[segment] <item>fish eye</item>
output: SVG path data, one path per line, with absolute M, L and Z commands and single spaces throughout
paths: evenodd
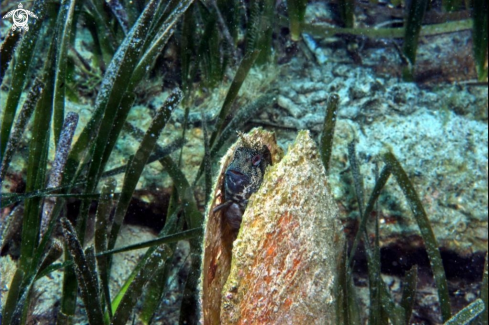
M 256 166 L 260 163 L 262 158 L 261 159 L 261 155 L 257 154 L 258 155 L 253 156 L 252 160 L 252 164 L 255 166 Z

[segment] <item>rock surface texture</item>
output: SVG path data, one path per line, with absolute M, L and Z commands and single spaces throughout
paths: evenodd
M 234 233 L 229 233 L 224 221 L 223 210 L 213 211 L 213 209 L 223 203 L 224 199 L 224 174 L 227 168 L 233 159 L 236 148 L 241 145 L 240 140 L 230 147 L 221 161 L 221 167 L 216 180 L 206 216 L 203 255 L 200 295 L 201 311 L 202 324 L 220 324 L 220 315 L 221 295 L 222 289 L 229 274 L 231 265 L 232 247 L 232 241 L 235 235 Z M 283 155 L 282 150 L 277 146 L 274 134 L 260 129 L 253 129 L 246 137 L 249 143 L 253 145 L 258 144 L 267 146 L 271 154 L 272 164 L 277 164 Z
M 219 236 L 210 232 L 217 229 L 210 227 L 219 219 L 208 219 L 206 231 L 202 281 L 202 324 L 336 324 L 334 293 L 338 259 L 344 247 L 344 239 L 336 205 L 329 190 L 328 181 L 315 144 L 308 132 L 302 131 L 281 161 L 268 168 L 260 189 L 252 196 L 245 212 L 239 233 L 231 251 L 219 250 L 215 243 L 219 241 Z M 218 200 L 213 198 L 214 206 Z M 213 284 L 219 281 L 219 287 Z

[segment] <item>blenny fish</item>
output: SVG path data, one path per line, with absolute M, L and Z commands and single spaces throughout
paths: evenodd
M 228 277 L 231 267 L 234 243 L 242 226 L 241 221 L 252 194 L 258 191 L 265 181 L 264 177 L 267 166 L 279 161 L 281 154 L 281 149 L 277 146 L 274 134 L 258 128 L 253 130 L 246 135 L 238 133 L 240 139 L 229 149 L 221 161 L 220 170 L 213 189 L 212 196 L 206 218 L 203 246 L 201 293 L 202 308 L 201 323 L 206 325 L 221 324 L 220 319 L 222 295 L 223 289 Z
M 254 146 L 249 144 L 244 136 L 239 133 L 243 145 L 237 147 L 232 161 L 226 169 L 224 177 L 224 202 L 213 209 L 213 213 L 222 209 L 225 222 L 233 232 L 237 232 L 241 226 L 242 216 L 248 203 L 249 197 L 258 190 L 263 180 L 265 172 L 267 166 L 272 164 L 272 160 L 270 151 L 266 145 L 258 146 Z

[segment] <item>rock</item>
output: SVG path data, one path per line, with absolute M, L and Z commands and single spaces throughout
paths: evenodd
M 354 221 L 358 210 L 354 197 L 350 173 L 344 173 L 348 169 L 347 148 L 350 141 L 356 141 L 360 167 L 363 176 L 367 196 L 375 184 L 374 164 L 379 160 L 379 150 L 385 145 L 391 146 L 416 188 L 430 219 L 437 238 L 442 247 L 463 255 L 487 251 L 487 236 L 481 236 L 479 229 L 487 232 L 487 163 L 488 159 L 487 140 L 487 91 L 483 92 L 483 88 L 454 85 L 440 85 L 435 88 L 420 87 L 417 83 L 400 83 L 396 78 L 379 76 L 364 67 L 329 62 L 325 65 L 295 66 L 285 70 L 278 80 L 279 95 L 300 107 L 303 113 L 298 119 L 286 110 L 270 110 L 269 115 L 274 123 L 288 128 L 277 132 L 278 141 L 286 146 L 293 141 L 297 129 L 308 129 L 314 134 L 322 131 L 326 101 L 319 101 L 326 94 L 337 93 L 340 97 L 329 179 L 329 183 L 337 203 L 345 209 L 344 220 L 350 227 L 355 227 Z M 385 245 L 394 241 L 402 242 L 420 232 L 403 194 L 396 182 L 389 182 L 380 197 L 380 210 L 386 221 L 381 228 L 381 244 Z M 307 98 L 307 103 L 298 104 L 298 98 Z M 321 79 L 314 81 L 313 75 L 322 75 Z
M 203 264 L 201 300 L 203 324 L 332 324 L 336 324 L 334 288 L 337 281 L 337 261 L 344 247 L 344 239 L 337 208 L 329 189 L 328 181 L 315 144 L 307 131 L 301 131 L 285 157 L 279 162 L 268 168 L 260 189 L 252 196 L 245 212 L 239 233 L 231 252 L 218 245 L 219 233 L 215 234 L 220 218 L 211 212 L 208 217 L 204 246 L 205 252 Z M 219 204 L 220 199 L 214 196 L 209 207 Z M 216 189 L 220 188 L 218 179 Z
M 56 323 L 56 318 L 58 314 L 62 290 L 63 270 L 56 270 L 36 281 L 32 293 L 33 299 L 28 314 L 26 324 L 47 325 Z M 111 296 L 114 298 L 140 260 L 148 248 L 143 248 L 113 255 L 110 283 Z M 117 241 L 116 248 L 126 246 L 156 238 L 152 230 L 145 227 L 130 225 L 123 225 Z M 0 307 L 3 307 L 10 287 L 10 283 L 16 271 L 16 263 L 8 255 L 4 257 L 0 257 L 0 291 L 1 303 Z M 78 296 L 76 313 L 73 319 L 73 324 L 88 324 L 86 312 L 82 300 Z M 175 278 L 175 272 L 178 272 L 179 268 L 175 268 L 169 276 Z M 180 293 L 183 288 L 178 288 Z M 64 260 L 60 258 L 60 263 Z
M 15 261 L 11 259 L 10 255 L 0 257 L 0 307 L 4 307 L 7 297 L 8 291 L 10 287 L 11 282 L 14 276 L 17 269 L 17 265 Z
M 297 118 L 303 115 L 301 108 L 297 105 L 290 99 L 284 96 L 278 96 L 277 102 L 279 106 L 283 108 L 288 111 L 291 115 Z

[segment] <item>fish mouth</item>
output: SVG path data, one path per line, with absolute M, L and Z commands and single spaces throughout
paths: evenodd
M 231 169 L 226 173 L 232 174 L 238 176 L 246 177 L 247 176 L 242 173 L 236 170 Z
M 237 170 L 233 169 L 229 169 L 226 173 L 226 184 L 228 188 L 229 189 L 230 189 L 232 193 L 238 193 L 242 192 L 245 186 L 249 184 L 250 180 L 248 176 Z

